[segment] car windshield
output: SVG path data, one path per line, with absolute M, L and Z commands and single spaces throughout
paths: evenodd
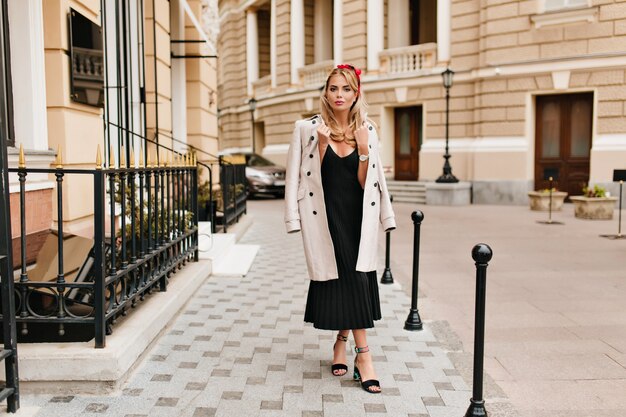
M 247 154 L 246 157 L 246 161 L 248 166 L 253 167 L 257 167 L 274 166 L 276 165 L 272 162 L 264 158 L 257 154 Z

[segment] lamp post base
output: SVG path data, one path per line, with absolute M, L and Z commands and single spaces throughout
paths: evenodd
M 449 173 L 445 174 L 444 174 L 437 178 L 435 182 L 440 183 L 458 183 L 459 181 L 453 174 Z
M 393 284 L 394 282 L 392 274 L 390 269 L 386 267 L 382 275 L 380 283 L 383 284 Z
M 406 330 L 413 331 L 422 330 L 423 326 L 422 327 L 422 322 L 417 309 L 411 309 L 405 322 L 404 329 Z
M 488 415 L 486 410 L 484 406 L 484 400 L 476 401 L 473 399 L 470 400 L 470 405 L 464 417 L 487 417 Z

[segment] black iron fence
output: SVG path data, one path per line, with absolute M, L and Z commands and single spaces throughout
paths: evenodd
M 199 185 L 199 206 L 200 220 L 211 221 L 212 227 L 212 232 L 216 232 L 218 228 L 225 233 L 228 231 L 228 227 L 237 222 L 247 210 L 247 181 L 245 173 L 246 164 L 234 164 L 223 159 L 223 157 L 216 161 L 207 161 L 197 162 L 200 166 L 209 168 L 209 179 Z M 215 187 L 213 180 L 212 169 L 216 164 L 219 168 L 219 187 Z
M 238 221 L 241 216 L 247 212 L 247 181 L 245 171 L 245 164 L 232 164 L 220 158 L 220 175 L 221 197 L 222 215 L 220 223 L 223 227 L 224 232 L 227 232 L 228 226 Z
M 90 328 L 97 348 L 105 347 L 105 335 L 110 333 L 117 318 L 124 315 L 153 290 L 166 291 L 169 277 L 186 263 L 198 260 L 197 168 L 193 157 L 176 156 L 168 162 L 164 160 L 144 163 L 140 160 L 139 167 L 126 167 L 122 160 L 118 169 L 112 161 L 111 168 L 103 169 L 98 161 L 96 169 L 65 169 L 59 162 L 56 168 L 44 169 L 26 169 L 22 161 L 19 168 L 8 170 L 18 175 L 20 187 L 20 223 L 21 269 L 15 283 L 15 305 L 18 334 L 23 337 L 28 335 L 32 328 L 39 332 L 43 324 L 47 329 L 54 328 L 58 340 L 79 326 Z M 56 219 L 57 229 L 50 232 L 56 249 L 56 269 L 52 265 L 48 270 L 56 273 L 46 275 L 45 271 L 36 276 L 27 264 L 27 211 L 32 208 L 26 206 L 26 184 L 30 174 L 48 174 L 56 180 Z M 64 264 L 68 250 L 84 247 L 85 240 L 69 245 L 74 236 L 64 233 L 64 194 L 67 180 L 73 176 L 82 184 L 87 176 L 93 188 L 81 190 L 87 198 L 93 198 L 93 239 L 87 240 L 91 246 L 80 268 L 69 272 Z

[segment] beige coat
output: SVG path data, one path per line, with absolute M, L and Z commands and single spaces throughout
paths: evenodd
M 339 278 L 333 245 L 329 230 L 321 179 L 321 168 L 317 132 L 321 119 L 319 115 L 296 123 L 288 155 L 285 192 L 285 220 L 287 232 L 291 233 L 302 230 L 304 248 L 310 279 L 317 281 L 325 281 Z M 368 272 L 376 270 L 378 245 L 379 221 L 386 232 L 396 227 L 394 213 L 391 205 L 378 149 L 379 143 L 376 131 L 372 125 L 368 122 L 369 164 L 364 189 L 362 225 L 356 271 Z

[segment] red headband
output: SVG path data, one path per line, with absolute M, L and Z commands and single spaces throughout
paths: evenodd
M 358 84 L 358 88 L 357 93 L 360 94 L 360 78 L 361 70 L 349 64 L 341 64 L 336 67 L 339 69 L 350 69 L 354 71 L 357 79 Z

